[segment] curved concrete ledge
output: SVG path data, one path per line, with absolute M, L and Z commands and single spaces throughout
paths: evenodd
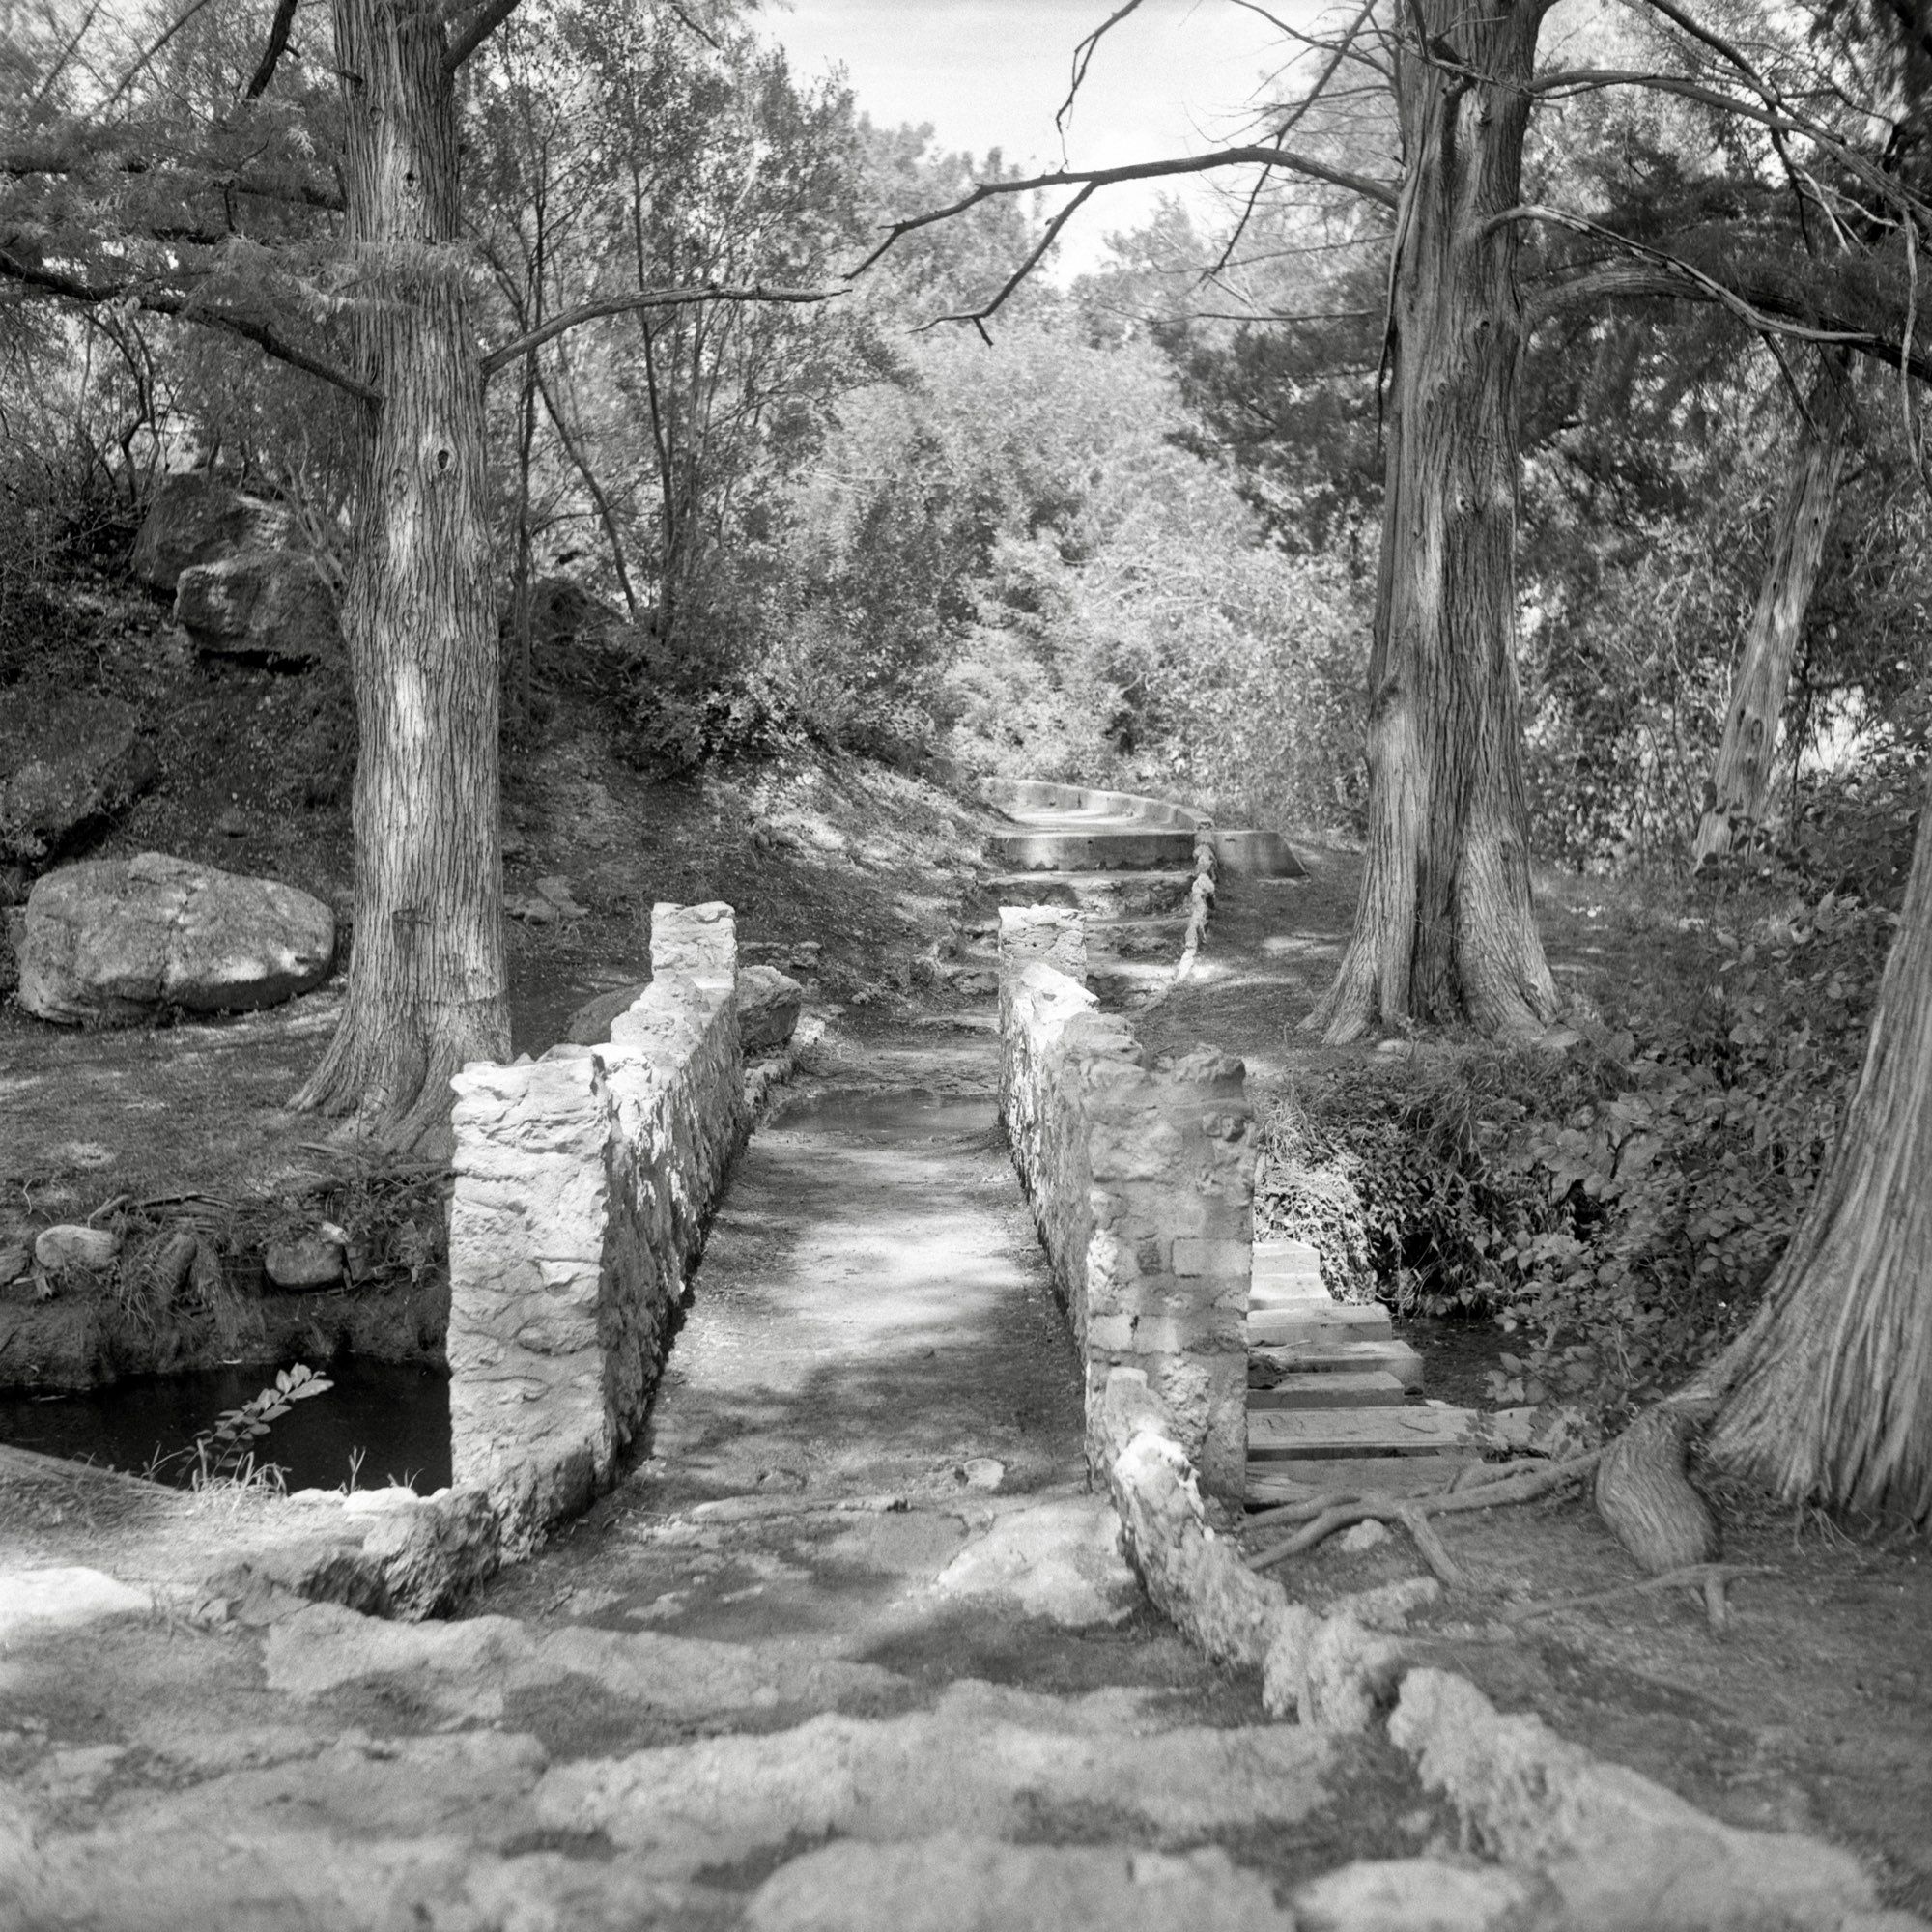
M 1174 835 L 1186 832 L 1210 841 L 1219 870 L 1234 876 L 1280 878 L 1304 877 L 1307 871 L 1282 834 L 1271 830 L 1218 827 L 1210 814 L 1151 796 L 1048 781 L 988 778 L 981 781 L 981 796 L 996 809 L 1017 818 L 1051 813 L 1061 822 L 995 835 L 990 844 L 996 855 L 1018 869 L 1102 868 L 1191 864 L 1195 848 Z
M 1173 826 L 1192 831 L 1212 823 L 1208 815 L 1172 802 L 1142 795 L 1046 781 L 987 778 L 980 781 L 981 793 L 988 803 L 1005 811 L 1045 810 L 1141 820 L 1147 824 Z

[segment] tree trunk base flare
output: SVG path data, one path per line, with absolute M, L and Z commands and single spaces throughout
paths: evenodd
M 1719 1528 L 1706 1501 L 1690 1483 L 1685 1467 L 1688 1437 L 1696 1424 L 1682 1408 L 1660 1405 L 1644 1412 L 1606 1451 L 1596 1474 L 1595 1496 L 1598 1512 L 1628 1551 L 1648 1572 L 1659 1575 L 1713 1563 L 1720 1553 Z
M 1543 1031 L 1559 1007 L 1533 916 L 1517 647 L 1516 531 L 1520 468 L 1520 372 L 1525 322 L 1517 274 L 1521 156 L 1543 5 L 1523 0 L 1481 10 L 1416 0 L 1431 52 L 1398 45 L 1393 55 L 1405 170 L 1389 286 L 1389 378 L 1382 408 L 1385 480 L 1375 620 L 1367 682 L 1366 757 L 1371 792 L 1367 860 L 1353 932 L 1333 986 L 1306 1025 L 1337 1046 L 1379 1025 L 1466 1022 L 1482 1034 L 1522 1037 Z M 1454 45 L 1455 63 L 1436 58 L 1437 46 Z

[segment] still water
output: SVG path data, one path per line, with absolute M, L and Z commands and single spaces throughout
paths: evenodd
M 328 1391 L 295 1404 L 255 1445 L 256 1460 L 280 1465 L 288 1488 L 340 1488 L 351 1481 L 353 1455 L 361 1451 L 355 1486 L 367 1489 L 406 1481 L 423 1494 L 449 1484 L 451 1460 L 448 1378 L 438 1371 L 346 1358 L 330 1366 L 313 1365 L 334 1384 Z M 242 1406 L 275 1378 L 273 1369 L 254 1365 L 134 1379 L 98 1390 L 60 1395 L 0 1394 L 0 1441 L 57 1457 L 83 1460 L 185 1486 L 196 1464 L 192 1454 L 181 1455 L 223 1411 Z

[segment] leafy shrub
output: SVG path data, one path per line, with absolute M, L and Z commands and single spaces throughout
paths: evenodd
M 1863 1050 L 1866 1023 L 1897 918 L 1880 906 L 1740 866 L 1697 883 L 1682 903 L 1634 921 L 1633 938 L 1659 962 L 1613 1021 L 1580 1021 L 1564 1052 L 1471 1047 L 1428 1063 L 1424 1070 L 1355 1068 L 1298 1099 L 1351 1165 L 1378 1293 L 1401 1314 L 1488 1314 L 1522 1342 L 1494 1379 L 1498 1401 L 1566 1406 L 1586 1434 L 1615 1426 L 1727 1342 L 1747 1321 L 1827 1165 Z M 1293 1156 L 1303 1130 L 1286 1108 L 1266 1125 L 1270 1156 Z M 1263 1210 L 1276 1212 L 1271 1157 Z

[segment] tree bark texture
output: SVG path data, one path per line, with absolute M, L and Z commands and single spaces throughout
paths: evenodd
M 1712 1460 L 1750 1476 L 1784 1499 L 1861 1509 L 1921 1524 L 1932 1519 L 1932 811 L 1921 814 L 1902 922 L 1887 965 L 1863 1067 L 1832 1166 L 1774 1274 L 1761 1318 L 1744 1341 L 1745 1352 L 1705 1446 Z
M 1392 368 L 1384 408 L 1385 493 L 1378 594 L 1368 686 L 1369 839 L 1355 927 L 1333 987 L 1309 1022 L 1340 1044 L 1379 1022 L 1466 1020 L 1488 1034 L 1540 1029 L 1555 1011 L 1557 998 L 1533 920 L 1515 629 L 1520 363 L 1525 324 L 1517 279 L 1518 224 L 1499 217 L 1516 205 L 1542 0 L 1422 0 L 1417 9 L 1431 51 L 1403 46 L 1395 73 L 1406 163 L 1391 271 L 1389 335 Z
M 1808 405 L 1809 414 L 1795 451 L 1790 480 L 1766 561 L 1762 582 L 1735 679 L 1720 746 L 1693 848 L 1695 861 L 1729 850 L 1736 823 L 1764 817 L 1790 673 L 1822 559 L 1844 459 L 1844 430 L 1851 398 L 1847 354 L 1826 353 Z
M 355 923 L 344 1019 L 297 1106 L 356 1112 L 397 1146 L 432 1145 L 447 1130 L 450 1075 L 469 1060 L 508 1058 L 498 818 L 498 654 L 485 518 L 483 394 L 459 262 L 459 153 L 457 106 L 435 0 L 333 0 L 335 50 L 346 103 L 346 240 L 355 277 L 358 375 L 383 395 L 366 412 L 358 531 L 342 611 L 359 730 L 354 810 Z

